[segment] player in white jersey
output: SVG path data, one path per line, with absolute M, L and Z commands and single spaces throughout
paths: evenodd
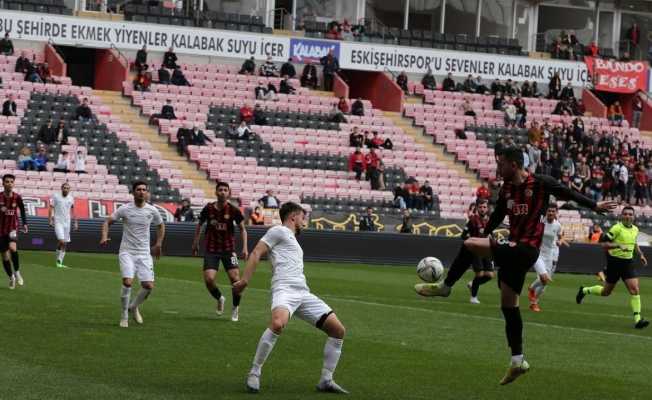
M 551 281 L 556 268 L 559 256 L 559 245 L 570 246 L 563 238 L 562 226 L 557 219 L 558 208 L 556 204 L 552 204 L 547 208 L 546 219 L 544 222 L 544 231 L 540 248 L 539 257 L 535 263 L 534 268 L 538 276 L 536 280 L 529 286 L 528 294 L 528 298 L 530 302 L 530 309 L 535 312 L 540 312 L 541 309 L 538 303 L 539 299 L 543 293 L 547 284 Z
M 67 268 L 63 263 L 67 245 L 70 241 L 70 235 L 71 225 L 74 225 L 74 229 L 78 231 L 78 222 L 74 217 L 74 198 L 70 193 L 70 185 L 66 182 L 61 187 L 61 193 L 56 193 L 51 197 L 48 216 L 50 226 L 54 227 L 55 233 L 58 243 L 56 253 L 56 267 L 61 268 Z
M 122 279 L 121 300 L 122 312 L 119 326 L 127 329 L 130 312 L 136 323 L 142 324 L 143 320 L 138 307 L 147 299 L 154 287 L 154 275 L 152 255 L 158 259 L 161 254 L 162 245 L 165 233 L 165 227 L 160 214 L 156 208 L 146 202 L 148 191 L 147 183 L 138 181 L 132 184 L 133 202 L 120 207 L 110 216 L 106 219 L 102 227 L 101 246 L 109 243 L 109 226 L 116 221 L 123 221 L 123 233 L 119 253 L 119 260 Z M 141 282 L 141 289 L 134 300 L 130 302 L 132 283 L 135 276 Z M 157 228 L 157 236 L 155 244 L 150 248 L 150 227 L 153 223 Z
M 317 387 L 318 392 L 349 393 L 334 382 L 333 375 L 340 357 L 345 329 L 331 308 L 319 298 L 310 292 L 303 271 L 303 251 L 296 238 L 304 223 L 305 211 L 297 203 L 287 202 L 279 210 L 282 225 L 271 227 L 257 244 L 249 258 L 242 278 L 233 284 L 234 290 L 240 293 L 246 288 L 255 271 L 260 258 L 268 253 L 272 266 L 271 294 L 272 292 L 271 321 L 259 340 L 251 369 L 246 380 L 246 386 L 249 392 L 258 392 L 260 388 L 260 377 L 262 367 L 272 350 L 278 338 L 288 323 L 293 314 L 329 335 L 324 348 L 324 358 L 320 381 Z

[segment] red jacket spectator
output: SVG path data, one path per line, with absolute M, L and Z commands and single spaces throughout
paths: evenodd
M 351 154 L 349 158 L 349 164 L 348 162 L 349 171 L 353 171 L 354 170 L 354 166 L 359 165 L 361 165 L 363 170 L 366 170 L 367 164 L 367 159 L 363 153 L 358 150 L 357 150 Z
M 349 107 L 348 103 L 344 97 L 340 97 L 339 103 L 338 104 L 338 108 L 341 112 L 346 114 L 347 113 L 349 112 Z
M 367 167 L 375 168 L 376 169 L 379 167 L 381 160 L 377 153 L 372 149 L 365 157 Z
M 244 120 L 245 121 L 249 124 L 253 120 L 254 114 L 252 109 L 246 104 L 242 107 L 241 107 L 239 112 L 240 114 L 240 121 Z
M 588 48 L 589 55 L 593 57 L 597 57 L 599 53 L 599 48 L 595 42 L 591 42 L 591 43 Z

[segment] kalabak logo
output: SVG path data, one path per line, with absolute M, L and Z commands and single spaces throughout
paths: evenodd
M 335 57 L 339 58 L 339 43 L 335 42 L 306 39 L 300 39 L 292 38 L 290 42 L 290 56 L 294 62 L 304 63 L 307 62 L 319 62 L 320 59 L 328 54 L 332 50 Z

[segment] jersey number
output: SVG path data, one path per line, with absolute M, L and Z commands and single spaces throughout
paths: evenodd
M 528 204 L 517 204 L 512 207 L 512 215 L 517 216 L 523 215 L 527 215 L 529 209 Z

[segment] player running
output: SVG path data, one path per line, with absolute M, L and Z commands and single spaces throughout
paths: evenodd
M 227 182 L 218 182 L 215 189 L 217 201 L 209 204 L 204 207 L 200 214 L 198 223 L 196 227 L 192 247 L 192 255 L 198 255 L 199 243 L 202 225 L 207 224 L 205 233 L 206 239 L 203 267 L 203 274 L 205 285 L 209 292 L 217 301 L 216 314 L 223 315 L 225 299 L 216 283 L 216 276 L 221 261 L 232 284 L 240 279 L 240 273 L 235 242 L 235 225 L 239 227 L 243 248 L 242 255 L 245 261 L 248 257 L 247 233 L 244 222 L 244 218 L 239 209 L 228 202 L 231 192 Z M 241 298 L 238 292 L 232 289 L 232 309 L 231 320 L 235 322 L 239 320 L 239 306 Z
M 609 297 L 618 281 L 622 279 L 631 296 L 630 303 L 633 312 L 636 329 L 645 329 L 650 323 L 641 317 L 641 303 L 638 274 L 633 261 L 635 249 L 643 266 L 647 266 L 647 260 L 637 243 L 637 238 L 639 231 L 638 227 L 634 225 L 635 211 L 631 206 L 627 206 L 622 209 L 620 222 L 611 227 L 609 231 L 600 238 L 606 251 L 607 265 L 605 273 L 605 286 L 598 285 L 590 287 L 580 287 L 576 297 L 576 302 L 580 305 L 587 294 Z
M 154 287 L 154 275 L 152 255 L 158 259 L 161 255 L 162 244 L 165 234 L 165 226 L 158 210 L 153 206 L 146 203 L 148 188 L 146 182 L 138 181 L 132 184 L 133 202 L 121 206 L 108 217 L 103 224 L 100 245 L 106 245 L 109 241 L 109 226 L 118 220 L 123 222 L 123 233 L 119 253 L 119 260 L 122 278 L 121 301 L 122 310 L 119 326 L 123 328 L 128 328 L 129 313 L 131 313 L 136 323 L 142 324 L 143 320 L 138 307 L 147 299 Z M 141 284 L 141 289 L 134 300 L 130 303 L 132 281 L 136 275 Z M 157 236 L 155 244 L 150 248 L 150 227 L 153 223 L 157 228 Z
M 536 280 L 528 287 L 528 297 L 530 304 L 530 309 L 535 312 L 540 312 L 539 300 L 543 293 L 547 285 L 551 280 L 557 266 L 559 255 L 559 245 L 570 246 L 563 238 L 562 226 L 557 219 L 558 208 L 556 204 L 550 204 L 547 211 L 544 223 L 544 231 L 541 246 L 539 250 L 539 257 L 535 263 L 534 268 L 538 276 Z
M 75 232 L 78 228 L 78 222 L 74 217 L 73 208 L 74 210 L 74 199 L 70 192 L 70 185 L 66 182 L 61 187 L 61 193 L 55 193 L 50 200 L 50 204 L 48 216 L 50 226 L 54 227 L 55 233 L 58 243 L 56 253 L 56 268 L 69 268 L 63 264 L 67 245 L 70 241 L 70 233 L 71 225 L 74 225 Z
M 233 287 L 239 293 L 245 290 L 255 271 L 261 257 L 268 254 L 272 265 L 271 294 L 272 292 L 271 321 L 262 335 L 258 344 L 251 369 L 246 380 L 246 387 L 251 392 L 258 392 L 260 388 L 260 376 L 262 367 L 272 350 L 279 336 L 288 323 L 293 314 L 310 324 L 324 331 L 328 336 L 324 349 L 324 358 L 320 381 L 317 387 L 318 392 L 349 393 L 333 381 L 333 375 L 341 354 L 345 329 L 331 308 L 319 298 L 310 292 L 303 271 L 303 251 L 296 239 L 304 223 L 305 211 L 296 203 L 289 202 L 282 205 L 280 211 L 281 225 L 270 228 L 257 244 L 249 258 L 241 280 L 234 283 Z
M 548 207 L 550 194 L 561 200 L 573 200 L 579 204 L 599 212 L 607 211 L 616 207 L 615 201 L 596 203 L 590 199 L 561 185 L 549 176 L 531 174 L 523 168 L 523 155 L 520 149 L 512 147 L 496 148 L 498 172 L 504 179 L 497 204 L 485 229 L 485 233 L 491 233 L 501 224 L 505 216 L 509 216 L 509 240 L 497 240 L 491 236 L 486 238 L 470 238 L 465 241 L 464 246 L 454 261 L 451 269 L 463 268 L 472 262 L 474 256 L 493 259 L 499 270 L 498 276 L 501 295 L 501 308 L 506 324 L 506 338 L 512 354 L 510 366 L 500 382 L 501 386 L 510 383 L 529 370 L 529 365 L 523 356 L 523 324 L 519 307 L 519 298 L 527 272 L 537 260 L 544 230 L 543 217 Z M 417 284 L 414 289 L 420 294 L 426 296 L 448 296 L 452 289 L 444 282 L 432 284 Z
M 20 272 L 19 257 L 17 247 L 18 213 L 19 211 L 24 234 L 28 232 L 28 228 L 24 204 L 21 196 L 13 191 L 15 180 L 15 176 L 11 174 L 5 174 L 2 179 L 4 191 L 2 196 L 0 196 L 0 251 L 2 254 L 2 259 L 3 267 L 9 278 L 9 289 L 15 289 L 17 283 L 20 286 L 24 285 L 24 280 Z

